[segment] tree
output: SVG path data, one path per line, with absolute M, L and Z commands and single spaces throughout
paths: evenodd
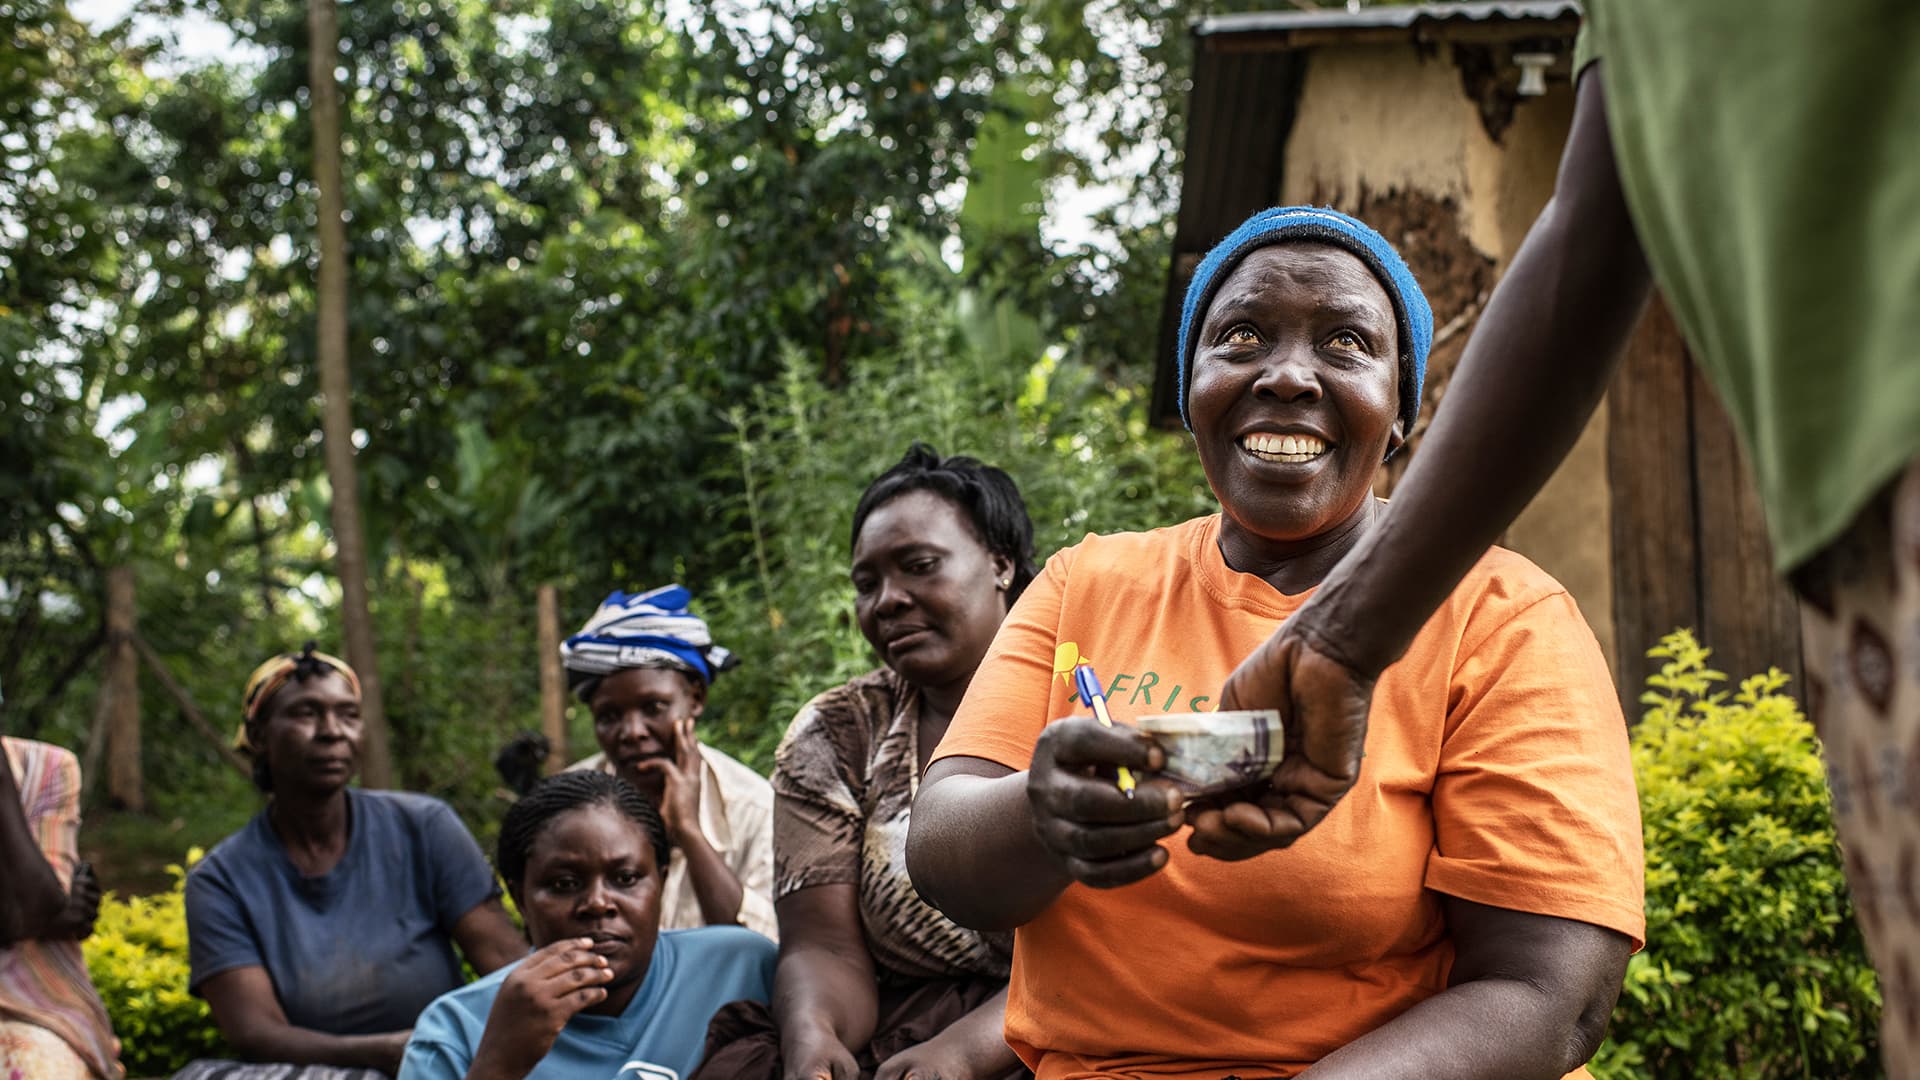
M 334 0 L 309 0 L 311 37 L 309 57 L 315 180 L 319 201 L 318 231 L 320 252 L 317 297 L 318 363 L 320 373 L 327 470 L 332 488 L 332 509 L 338 573 L 342 587 L 342 616 L 349 661 L 355 668 L 361 684 L 361 718 L 364 726 L 363 779 L 370 787 L 390 787 L 392 778 L 389 741 L 367 584 L 367 566 L 354 458 L 351 382 L 347 353 L 347 273 L 340 132 L 335 74 L 338 34 Z

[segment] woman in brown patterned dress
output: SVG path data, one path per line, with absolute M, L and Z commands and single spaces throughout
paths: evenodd
M 795 718 L 779 750 L 775 770 L 775 897 L 782 944 L 772 1008 L 737 1002 L 715 1017 L 700 1077 L 876 1077 L 991 1078 L 1024 1073 L 1002 1034 L 1012 935 L 974 932 L 957 926 L 919 899 L 904 865 L 909 808 L 920 777 L 1010 605 L 1034 575 L 1032 528 L 1022 497 L 1006 472 L 965 457 L 942 458 L 918 444 L 867 488 L 854 515 L 852 572 L 859 625 L 887 666 L 817 696 Z

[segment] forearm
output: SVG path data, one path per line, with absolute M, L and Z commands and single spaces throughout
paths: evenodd
M 913 882 L 924 898 L 959 925 L 981 930 L 1008 930 L 1024 925 L 1048 908 L 1073 880 L 1058 859 L 1042 845 L 1034 830 L 1025 771 L 992 778 L 968 775 L 949 775 L 922 786 L 913 806 L 906 858 Z
M 287 1024 L 261 1026 L 228 1035 L 229 1042 L 244 1060 L 302 1065 L 373 1068 L 390 1071 L 396 1068 L 410 1032 L 405 1031 L 358 1035 L 336 1035 Z
M 41 851 L 25 815 L 22 798 L 4 752 L 0 750 L 0 870 L 4 870 L 9 886 L 0 892 L 0 946 L 42 936 L 54 926 L 67 906 L 67 893 Z
M 1305 1074 L 1312 1080 L 1429 1080 L 1438 1076 L 1452 1080 L 1557 1080 L 1589 1059 L 1598 1041 L 1582 1037 L 1581 1008 L 1522 980 L 1489 979 L 1454 985 L 1321 1060 Z
M 743 886 L 733 871 L 696 826 L 686 838 L 676 837 L 674 841 L 686 860 L 688 873 L 705 923 L 709 925 L 733 925 L 739 923 L 743 896 Z
M 1005 1016 L 1008 991 L 1003 988 L 998 994 L 950 1025 L 940 1038 L 954 1040 L 960 1046 L 970 1067 L 969 1074 L 982 1077 L 1002 1076 L 1021 1063 L 1005 1040 Z
M 873 972 L 864 950 L 857 957 L 821 945 L 784 943 L 777 968 L 771 1009 L 782 1040 L 784 1055 L 791 1059 L 797 1041 L 825 1032 L 853 1053 L 871 1041 L 878 1019 L 878 994 Z
M 1528 234 L 1479 321 L 1433 422 L 1381 520 L 1330 576 L 1296 618 L 1296 629 L 1328 654 L 1367 674 L 1376 674 L 1398 658 L 1452 588 L 1541 488 L 1573 445 L 1600 400 L 1652 288 L 1648 268 L 1615 173 L 1598 73 L 1582 81 L 1576 119 L 1554 196 Z

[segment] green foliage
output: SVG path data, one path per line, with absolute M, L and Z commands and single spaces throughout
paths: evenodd
M 968 454 L 1009 471 L 1029 504 L 1041 559 L 1087 534 L 1164 526 L 1216 508 L 1187 439 L 1146 428 L 1144 387 L 1062 359 L 1063 346 L 1047 344 L 1048 328 L 1007 301 L 963 284 L 926 242 L 908 237 L 892 274 L 890 323 L 905 328 L 897 355 L 856 364 L 843 387 L 830 391 L 813 378 L 802 355 L 789 354 L 782 376 L 729 415 L 740 494 L 728 507 L 740 544 L 751 551 L 749 573 L 716 581 L 697 598 L 719 641 L 748 658 L 746 665 L 717 683 L 704 731 L 719 745 L 764 768 L 787 722 L 810 696 L 879 665 L 852 618 L 853 592 L 848 574 L 851 514 L 860 492 L 919 438 L 943 454 Z
M 1670 634 L 1647 654 L 1664 662 L 1640 700 L 1649 707 L 1634 733 L 1633 756 L 1645 834 L 1647 947 L 1632 958 L 1608 1040 L 1591 1067 L 1597 1077 L 1751 1078 L 1877 1075 L 1880 995 L 1846 891 L 1815 736 L 1776 669 L 1744 679 L 1733 693 L 1715 687 L 1727 677 L 1707 666 L 1709 654 L 1688 630 Z
M 533 589 L 557 584 L 568 629 L 609 589 L 686 581 L 750 665 L 716 689 L 714 738 L 759 763 L 800 700 L 871 661 L 850 622 L 843 529 L 857 491 L 916 437 L 1006 465 L 1034 503 L 1044 553 L 1089 529 L 1165 523 L 1208 507 L 1184 440 L 1144 429 L 1141 404 L 1166 270 L 1191 18 L 1262 0 L 1152 0 L 665 4 L 650 0 L 427 0 L 339 9 L 356 443 L 394 760 L 405 784 L 452 800 L 484 841 L 499 813 L 491 754 L 513 731 L 536 726 Z M 132 563 L 139 579 L 140 632 L 214 727 L 231 727 L 239 679 L 260 657 L 312 637 L 340 649 L 313 364 L 314 217 L 304 4 L 293 0 L 139 0 L 126 21 L 79 17 L 59 0 L 21 0 L 0 10 L 0 242 L 0 726 L 82 749 L 97 688 L 103 568 Z M 241 819 L 259 804 L 155 680 L 142 675 L 145 767 L 162 822 L 197 798 Z M 1098 217 L 1098 250 L 1046 242 L 1040 228 L 1059 182 L 1110 181 L 1127 207 Z M 234 34 L 232 55 L 186 58 L 163 33 L 183 15 Z M 575 756 L 593 747 L 577 707 Z
M 103 900 L 94 933 L 82 946 L 87 966 L 122 1045 L 122 1061 L 131 1076 L 167 1075 L 198 1057 L 221 1056 L 223 1045 L 206 1003 L 188 992 L 189 969 L 183 893 L 186 872 L 202 855 L 200 848 L 189 850 L 185 865 L 168 867 L 175 881 L 171 890 L 146 897 L 121 898 L 111 893 Z

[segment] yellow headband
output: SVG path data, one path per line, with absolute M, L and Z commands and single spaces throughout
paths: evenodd
M 243 696 L 243 721 L 233 740 L 236 749 L 251 752 L 254 748 L 248 733 L 257 719 L 261 706 L 299 670 L 304 661 L 311 660 L 330 666 L 346 680 L 356 696 L 362 691 L 356 671 L 342 659 L 315 650 L 311 641 L 302 651 L 277 655 L 259 665 L 247 679 Z

